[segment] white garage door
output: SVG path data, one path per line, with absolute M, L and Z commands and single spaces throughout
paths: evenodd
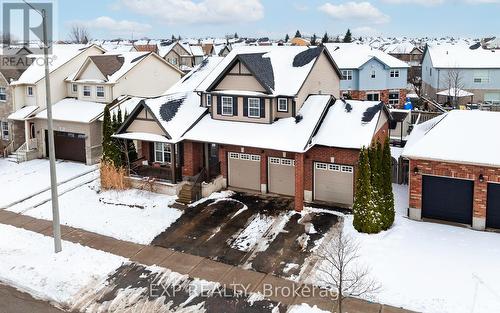
M 269 170 L 268 174 L 269 192 L 279 194 L 292 196 L 295 195 L 295 161 L 292 159 L 281 158 L 273 157 L 269 157 Z
M 260 191 L 260 163 L 261 157 L 258 155 L 230 152 L 228 155 L 228 185 L 233 187 L 253 190 Z
M 354 170 L 352 166 L 343 165 L 328 163 L 314 162 L 314 200 L 329 202 L 335 204 L 345 206 L 352 206 L 353 200 Z

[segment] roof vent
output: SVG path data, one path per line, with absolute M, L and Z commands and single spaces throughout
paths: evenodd
M 470 46 L 469 49 L 474 50 L 475 50 L 481 47 L 481 42 L 480 44 L 479 42 L 475 44 Z
M 303 118 L 304 117 L 300 114 L 299 114 L 295 116 L 295 123 L 299 123 Z

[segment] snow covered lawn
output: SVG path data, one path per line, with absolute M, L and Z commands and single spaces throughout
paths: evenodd
M 116 238 L 141 244 L 148 244 L 160 233 L 166 229 L 182 215 L 182 211 L 169 206 L 174 203 L 176 197 L 169 196 L 133 189 L 122 191 L 100 191 L 98 180 L 91 183 L 84 185 L 66 193 L 59 198 L 61 224 L 83 229 Z M 51 201 L 34 208 L 27 208 L 20 204 L 8 210 L 22 213 L 33 217 L 52 220 Z
M 63 241 L 63 251 L 57 254 L 53 253 L 53 238 L 7 225 L 0 224 L 0 281 L 15 287 L 31 294 L 37 298 L 56 302 L 62 305 L 69 305 L 83 288 L 91 288 L 103 282 L 109 273 L 117 269 L 126 259 L 111 254 L 72 243 Z
M 393 185 L 397 210 L 395 225 L 389 230 L 376 235 L 358 234 L 352 226 L 352 216 L 345 216 L 344 232 L 354 235 L 360 246 L 361 262 L 371 268 L 371 274 L 382 286 L 381 292 L 377 294 L 375 300 L 383 303 L 428 313 L 486 313 L 497 312 L 500 307 L 500 234 L 476 231 L 465 228 L 410 220 L 405 217 L 408 204 L 407 186 Z
M 17 164 L 0 158 L 0 186 L 2 186 L 2 196 L 0 199 L 0 208 L 7 207 L 12 203 L 42 191 L 50 187 L 49 164 L 48 160 L 42 159 L 38 159 Z M 88 166 L 84 164 L 63 161 L 56 164 L 56 170 L 59 183 L 61 182 L 96 168 L 95 166 Z

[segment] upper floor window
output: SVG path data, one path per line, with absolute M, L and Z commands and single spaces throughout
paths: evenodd
M 91 87 L 89 86 L 83 86 L 83 96 L 88 97 L 92 96 L 91 95 Z
M 396 78 L 400 77 L 400 71 L 398 70 L 390 70 L 390 77 L 392 78 Z
M 104 86 L 97 86 L 96 89 L 96 96 L 102 98 L 105 96 L 104 90 Z
M 4 87 L 0 87 L 0 101 L 6 101 L 6 88 Z
M 278 111 L 281 112 L 288 112 L 288 100 L 285 98 L 279 98 L 278 101 Z
M 260 117 L 260 99 L 258 98 L 248 98 L 248 116 L 251 117 Z
M 488 83 L 489 81 L 489 74 L 488 70 L 476 70 L 475 72 L 474 70 L 473 82 L 476 83 Z
M 223 96 L 222 99 L 222 115 L 233 115 L 233 98 L 231 97 L 227 97 Z
M 342 80 L 352 80 L 353 78 L 353 71 L 351 70 L 342 70 Z
M 1 124 L 1 136 L 3 140 L 9 140 L 9 133 L 8 122 L 4 121 L 2 121 Z
M 206 97 L 206 106 L 209 107 L 212 105 L 212 98 L 211 94 L 207 94 Z
M 399 104 L 399 95 L 400 97 L 399 91 L 390 91 L 388 95 L 388 104 L 395 106 L 398 106 Z
M 172 58 L 171 61 L 172 64 L 177 65 L 177 58 Z
M 164 163 L 170 163 L 171 161 L 171 148 L 170 144 L 158 142 L 154 142 L 155 154 L 155 162 Z
M 372 79 L 373 78 L 376 78 L 376 71 L 374 70 L 372 70 L 370 75 Z
M 77 84 L 72 84 L 72 91 L 73 93 L 77 93 L 78 92 L 78 88 Z
M 27 89 L 27 95 L 29 96 L 33 96 L 33 88 L 32 86 L 28 86 Z

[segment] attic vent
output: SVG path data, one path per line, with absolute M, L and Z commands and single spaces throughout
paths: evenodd
M 183 103 L 185 99 L 186 98 L 182 98 L 178 99 L 175 99 L 167 102 L 163 104 L 160 108 L 160 115 L 163 120 L 167 122 L 168 122 L 174 118 L 179 108 Z
M 304 66 L 308 64 L 313 60 L 318 57 L 322 50 L 322 47 L 318 47 L 309 49 L 306 50 L 301 52 L 294 57 L 293 63 L 293 67 L 300 67 Z
M 474 50 L 475 50 L 481 47 L 481 42 L 480 44 L 479 42 L 475 44 L 470 46 L 469 49 Z
M 346 102 L 345 99 L 341 98 L 342 102 L 344 103 L 345 109 L 346 112 L 349 113 L 352 111 L 352 107 L 350 103 Z
M 376 114 L 377 113 L 382 109 L 383 103 L 381 102 L 379 103 L 366 109 L 367 110 L 363 113 L 362 122 L 363 122 L 367 123 L 372 121 L 372 120 Z
M 299 123 L 303 118 L 304 117 L 300 114 L 299 114 L 295 116 L 295 123 Z

